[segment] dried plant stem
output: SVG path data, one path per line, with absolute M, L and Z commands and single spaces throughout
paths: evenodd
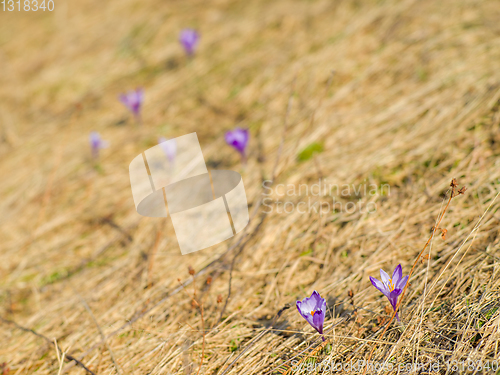
M 283 131 L 279 147 L 276 156 L 275 162 L 272 170 L 271 181 L 271 187 L 274 182 L 277 176 L 277 170 L 283 149 L 288 129 L 289 117 L 292 108 L 294 92 L 295 92 L 296 76 L 292 82 L 290 94 L 288 99 L 287 106 L 283 123 Z M 242 252 L 244 245 L 243 245 L 233 258 L 230 269 L 228 285 L 228 293 L 223 307 L 220 314 L 219 319 L 213 327 L 214 328 L 219 325 L 222 320 L 223 315 L 227 307 L 231 294 L 231 290 L 232 276 L 236 259 Z M 261 221 L 259 225 L 260 226 L 264 220 L 265 216 L 264 216 Z M 256 205 L 257 207 L 260 205 Z
M 114 331 L 108 334 L 105 339 L 108 339 L 114 336 L 146 315 L 173 296 L 177 294 L 192 282 L 192 278 L 190 278 L 168 293 L 156 303 L 145 310 L 140 310 L 133 315 L 123 324 Z M 253 229 L 252 233 L 246 234 L 242 236 L 223 253 L 220 256 L 196 273 L 196 276 L 200 276 L 204 274 L 217 264 L 230 252 L 239 246 L 241 251 L 248 242 L 259 230 L 266 216 L 265 213 L 258 225 Z M 103 343 L 102 339 L 100 342 L 96 343 L 84 352 L 79 358 L 83 358 L 97 347 Z M 261 201 L 259 201 L 250 219 L 252 221 L 256 213 Z M 66 369 L 67 371 L 73 364 L 69 364 Z
M 152 274 L 155 256 L 158 248 L 161 236 L 161 232 L 162 231 L 158 230 L 155 242 L 150 254 L 148 261 L 148 265 L 147 282 L 146 284 L 148 288 L 152 287 L 153 283 L 152 278 Z
M 195 298 L 195 295 L 191 296 L 189 294 L 185 289 L 183 284 L 181 284 L 182 290 L 184 290 L 186 293 L 191 299 L 194 304 L 199 308 L 201 316 L 202 342 L 202 352 L 201 354 L 199 367 L 197 373 L 197 375 L 199 375 L 200 372 L 203 364 L 204 353 L 205 347 L 205 338 L 206 334 L 204 324 L 204 314 L 203 305 L 202 303 L 198 303 Z M 194 274 L 193 276 L 193 288 L 194 286 Z M 179 282 L 180 284 L 180 280 L 179 278 Z
M 275 323 L 277 319 L 281 316 L 283 312 L 291 307 L 288 303 L 282 308 L 280 309 L 273 319 L 269 327 L 254 338 L 245 348 L 226 368 L 220 375 L 223 375 L 227 373 L 236 362 L 238 359 L 242 357 L 245 352 L 246 352 L 267 333 L 271 330 L 272 330 Z
M 214 327 L 219 326 L 217 325 L 221 322 L 227 306 L 231 295 L 231 287 L 233 270 L 236 258 L 238 254 L 235 254 L 232 261 L 230 270 L 229 274 L 228 287 L 228 293 L 223 307 L 221 310 L 218 322 L 214 325 Z
M 215 2 L 208 13 L 194 2 L 169 2 L 168 8 L 148 1 L 139 10 L 103 2 L 101 7 L 89 7 L 90 1 L 73 2 L 71 13 L 57 12 L 56 26 L 69 32 L 56 32 L 24 11 L 2 20 L 15 38 L 2 39 L 0 60 L 7 59 L 0 86 L 0 168 L 5 179 L 0 188 L 0 301 L 1 315 L 47 336 L 52 344 L 0 321 L 0 373 L 56 375 L 60 364 L 54 354 L 54 336 L 62 351 L 72 354 L 96 373 L 117 374 L 104 342 L 111 346 L 122 373 L 196 375 L 202 351 L 201 312 L 175 281 L 180 277 L 185 290 L 193 296 L 193 277 L 184 272 L 189 264 L 196 268 L 196 300 L 203 305 L 205 344 L 201 375 L 219 375 L 245 350 L 226 375 L 284 374 L 292 365 L 288 375 L 335 373 L 317 365 L 358 363 L 358 370 L 337 371 L 356 375 L 374 345 L 371 363 L 384 375 L 392 359 L 396 367 L 430 371 L 428 364 L 455 360 L 487 361 L 499 358 L 500 248 L 500 195 L 467 240 L 476 220 L 500 190 L 500 71 L 494 65 L 500 39 L 496 2 L 479 1 L 471 11 L 469 1 L 459 0 L 456 7 L 430 0 L 356 2 L 266 2 Z M 241 172 L 251 220 L 243 231 L 213 247 L 187 256 L 180 253 L 170 218 L 145 218 L 136 213 L 127 176 L 129 162 L 156 142 L 156 136 L 176 137 L 196 130 L 208 169 L 239 169 L 222 136 L 233 125 L 251 129 L 249 161 Z M 439 228 L 418 262 L 398 311 L 406 329 L 394 319 L 380 342 L 378 338 L 394 311 L 384 314 L 365 273 L 374 263 L 401 259 L 407 276 L 450 197 L 434 194 L 437 185 L 447 190 L 450 174 L 465 176 L 475 194 L 453 201 L 440 224 L 451 232 L 443 242 Z M 294 366 L 320 346 L 321 338 L 296 312 L 294 298 L 313 286 L 329 298 L 328 346 Z M 147 89 L 142 128 L 115 97 L 140 85 Z M 188 61 L 176 45 L 181 25 L 199 27 L 203 34 L 198 55 Z M 87 135 L 96 130 L 111 142 L 97 169 L 92 166 Z M 86 300 L 106 336 L 105 341 L 68 284 L 69 280 Z M 88 374 L 64 356 L 61 374 Z M 284 303 L 292 303 L 269 332 L 261 336 Z M 295 75 L 296 81 L 285 133 L 284 120 Z M 332 332 L 332 320 L 353 315 Z M 349 306 L 344 294 L 352 289 L 356 300 Z M 51 40 L 53 48 L 28 48 Z M 88 34 L 83 43 L 73 43 L 72 37 Z M 213 328 L 229 295 L 222 321 Z M 130 27 L 123 27 L 123 15 L 130 15 Z M 153 251 L 158 230 L 162 232 L 157 250 Z M 113 62 L 113 69 L 102 70 L 103 62 Z M 211 274 L 211 288 L 203 282 Z
M 295 365 L 299 365 L 308 359 L 316 355 L 322 349 L 333 341 L 333 337 L 327 339 L 324 341 L 320 342 L 320 345 L 313 349 L 312 353 L 309 353 L 304 357 Z M 296 358 L 314 345 L 315 341 L 309 346 L 301 352 L 294 356 L 295 357 L 290 358 L 279 366 L 264 374 L 267 375 L 272 373 L 280 367 L 286 364 Z M 347 317 L 338 322 L 331 327 L 332 331 L 337 326 L 345 322 L 351 318 Z M 288 374 L 293 368 L 289 368 L 283 375 Z M 302 331 L 297 331 L 295 332 L 299 333 Z M 323 336 L 325 335 L 320 335 Z
M 82 303 L 89 314 L 98 330 L 102 340 L 103 340 L 105 345 L 107 349 L 110 354 L 112 361 L 118 374 L 121 375 L 120 367 L 119 366 L 115 358 L 114 354 L 106 340 L 106 337 L 103 332 L 92 311 L 87 303 L 83 297 L 73 288 L 74 291 Z
M 308 126 L 304 127 L 300 137 L 298 137 L 293 148 L 297 151 L 300 143 L 304 138 L 309 131 L 309 133 L 313 130 L 316 117 L 316 113 L 321 107 L 324 99 L 327 95 L 333 81 L 333 79 L 336 73 L 333 69 L 330 74 L 323 95 L 319 99 L 317 104 L 313 111 L 312 111 Z
M 205 334 L 204 321 L 203 308 L 203 304 L 199 305 L 201 317 L 202 329 L 202 351 L 200 359 L 200 364 L 197 373 L 197 375 L 200 373 L 203 362 L 205 345 Z
M 112 217 L 108 216 L 109 217 L 103 217 L 99 219 L 99 222 L 103 224 L 109 225 L 111 228 L 115 229 L 126 237 L 126 239 L 129 243 L 133 242 L 133 238 L 131 234 L 126 230 L 124 229 L 114 221 Z
M 58 346 L 57 341 L 54 337 L 54 344 L 59 365 L 58 375 L 60 375 L 63 367 L 65 355 L 67 353 L 63 352 L 62 352 L 61 357 L 59 354 L 59 350 Z
M 100 257 L 108 251 L 115 244 L 125 239 L 130 241 L 134 238 L 128 232 L 135 229 L 138 227 L 140 220 L 137 220 L 136 222 L 125 229 L 121 230 L 116 236 L 104 245 L 90 257 L 82 260 L 80 264 L 71 269 L 63 276 L 53 282 L 53 284 L 61 282 L 70 278 L 76 274 L 83 270 L 91 263 Z
M 401 304 L 404 297 L 407 289 L 410 283 L 411 277 L 420 259 L 424 252 L 431 242 L 436 232 L 439 228 L 441 222 L 450 205 L 451 201 L 455 196 L 455 186 L 453 180 L 451 186 L 451 191 L 450 196 L 447 203 L 436 224 L 433 228 L 432 232 L 429 238 L 416 258 L 412 267 L 409 274 L 408 280 L 404 288 L 400 298 L 389 321 L 386 326 L 382 332 L 379 336 L 379 340 L 384 336 L 395 317 Z M 366 362 L 367 364 L 364 368 L 363 375 L 365 375 L 372 357 L 375 349 L 375 344 L 371 350 Z
M 58 371 L 58 375 L 61 375 L 61 373 L 63 366 L 65 355 L 65 351 L 64 353 L 63 351 L 62 356 L 60 363 L 60 366 Z
M 56 151 L 55 164 L 47 182 L 46 188 L 42 198 L 42 205 L 38 217 L 38 223 L 37 228 L 41 225 L 45 217 L 46 209 L 50 200 L 50 198 L 55 177 L 60 166 L 62 159 L 62 147 L 59 147 Z
M 216 259 L 207 265 L 201 270 L 197 272 L 194 276 L 200 276 L 207 272 L 212 267 L 223 260 L 225 256 L 236 248 L 239 247 L 236 257 L 242 252 L 245 246 L 249 241 L 260 229 L 267 215 L 265 213 L 261 215 L 261 221 L 256 225 L 251 233 L 245 234 L 239 238 L 237 242 L 230 247 Z M 110 338 L 148 313 L 171 297 L 176 294 L 186 286 L 190 284 L 192 280 L 188 279 L 178 287 L 169 293 L 154 305 L 142 312 L 133 316 L 124 324 L 116 330 L 108 335 L 107 338 Z M 272 182 L 273 184 L 277 176 L 277 166 L 278 166 L 282 150 L 282 143 L 283 145 L 287 133 L 288 123 L 288 119 L 293 101 L 293 97 L 295 81 L 294 79 L 292 86 L 292 89 L 290 95 L 284 120 L 284 128 L 280 145 L 272 172 Z M 250 223 L 258 212 L 258 210 L 262 203 L 262 199 L 259 199 L 251 216 L 247 229 Z M 89 352 L 93 350 L 97 346 L 101 343 L 96 343 L 82 355 L 82 358 Z M 219 324 L 217 323 L 214 328 Z
M 321 351 L 324 347 L 330 343 L 330 338 L 325 341 L 320 343 L 317 347 L 313 349 L 311 353 L 309 353 L 305 356 L 299 360 L 299 362 L 294 366 L 300 366 L 303 362 L 312 357 L 316 356 L 317 353 Z M 282 375 L 287 375 L 292 371 L 293 367 L 291 367 Z M 303 353 L 312 346 L 312 345 L 308 347 L 303 351 L 296 356 L 294 358 Z
M 54 342 L 47 337 L 37 332 L 32 329 L 24 327 L 20 325 L 14 321 L 10 320 L 0 317 L 0 321 L 1 321 L 7 324 L 12 325 L 21 330 L 27 332 L 31 333 L 45 340 L 50 346 Z M 88 373 L 93 375 L 97 375 L 96 374 L 85 366 L 81 361 L 77 359 L 73 356 L 67 353 L 65 354 L 65 358 L 69 361 L 74 361 L 77 365 L 81 367 Z
M 272 172 L 271 179 L 273 184 L 277 176 L 277 170 L 283 149 L 288 129 L 288 119 L 292 108 L 293 102 L 293 98 L 295 89 L 296 77 L 295 77 L 292 82 L 291 92 L 290 93 L 284 119 L 284 123 L 283 132 L 278 150 L 276 157 L 275 163 Z

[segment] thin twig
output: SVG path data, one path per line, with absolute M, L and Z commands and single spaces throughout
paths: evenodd
M 73 288 L 74 293 L 75 293 L 80 300 L 91 317 L 94 323 L 98 330 L 102 340 L 103 340 L 105 345 L 107 349 L 110 354 L 112 361 L 115 367 L 118 374 L 121 375 L 120 367 L 119 366 L 116 360 L 113 352 L 107 342 L 104 334 L 91 309 L 83 297 Z
M 27 332 L 31 333 L 45 340 L 50 346 L 54 342 L 47 337 L 37 332 L 32 329 L 23 327 L 14 321 L 0 317 L 0 321 L 4 322 L 4 323 L 12 325 L 21 330 Z M 86 367 L 81 361 L 77 359 L 72 355 L 71 355 L 67 353 L 65 354 L 65 358 L 69 361 L 73 361 L 79 366 L 83 368 L 86 372 L 90 374 L 95 375 L 95 373 Z
M 334 77 L 336 73 L 333 69 L 330 74 L 325 88 L 324 95 L 321 96 L 317 103 L 316 107 L 312 112 L 311 117 L 309 121 L 309 126 L 304 128 L 304 130 L 301 135 L 297 139 L 294 149 L 297 150 L 299 145 L 300 141 L 303 140 L 307 132 L 310 132 L 314 126 L 316 116 L 316 112 L 317 112 L 319 108 L 321 108 L 324 98 L 327 94 L 330 88 L 333 81 L 333 77 Z
M 291 89 L 290 93 L 283 123 L 283 132 L 279 147 L 277 153 L 275 163 L 273 167 L 271 178 L 271 186 L 274 182 L 276 177 L 276 173 L 279 162 L 285 141 L 286 136 L 288 128 L 288 120 L 292 107 L 293 101 L 293 97 L 295 89 L 296 77 L 292 81 Z M 231 291 L 232 275 L 236 259 L 240 255 L 242 251 L 240 250 L 233 258 L 230 269 L 228 285 L 228 293 L 218 321 L 214 326 L 214 327 L 218 325 L 222 320 L 222 318 L 227 306 L 231 295 Z
M 381 339 L 387 331 L 395 317 L 401 304 L 404 297 L 407 289 L 410 284 L 411 277 L 422 255 L 433 239 L 436 232 L 439 228 L 441 222 L 450 205 L 451 201 L 455 196 L 455 180 L 453 180 L 451 184 L 451 189 L 450 196 L 446 205 L 438 220 L 436 225 L 433 227 L 432 232 L 429 238 L 422 249 L 417 256 L 411 269 L 407 281 L 400 298 L 389 321 L 382 332 L 379 336 Z M 367 364 L 364 368 L 363 375 L 365 375 L 368 369 L 368 364 L 370 363 L 373 353 L 375 349 L 375 344 L 371 350 L 366 362 Z
M 148 314 L 153 310 L 181 291 L 187 286 L 191 284 L 192 280 L 193 279 L 189 278 L 180 286 L 175 288 L 169 292 L 166 293 L 166 295 L 153 305 L 147 309 L 137 312 L 133 315 L 121 326 L 106 336 L 106 340 L 114 336 L 143 317 Z M 199 271 L 196 275 L 200 276 L 204 274 L 209 271 L 212 267 L 222 260 L 223 257 L 228 253 L 232 251 L 239 246 L 243 246 L 247 243 L 245 241 L 242 245 L 242 240 L 246 237 L 242 236 L 236 243 L 231 246 L 222 254 L 216 259 L 207 265 Z M 91 352 L 97 347 L 104 343 L 102 339 L 101 341 L 95 344 L 82 354 L 79 358 L 84 358 L 87 354 Z M 260 227 L 257 225 L 256 230 Z
M 129 242 L 133 242 L 133 238 L 131 234 L 120 226 L 109 216 L 105 217 L 103 217 L 99 219 L 100 223 L 109 225 L 111 227 L 115 229 L 126 237 Z
M 268 214 L 262 213 L 260 222 L 256 225 L 251 233 L 246 233 L 240 237 L 236 243 L 232 245 L 224 252 L 213 261 L 206 265 L 206 266 L 196 273 L 196 276 L 200 276 L 206 273 L 214 266 L 223 260 L 226 255 L 238 248 L 238 254 L 242 252 L 245 246 L 256 234 L 260 229 Z M 112 337 L 144 316 L 173 296 L 178 293 L 192 282 L 192 278 L 189 278 L 178 287 L 169 292 L 166 296 L 161 299 L 151 307 L 133 315 L 130 319 L 120 327 L 106 336 L 106 340 Z M 258 210 L 262 203 L 262 199 L 259 199 L 256 204 L 247 226 L 247 229 L 258 212 Z M 95 344 L 80 357 L 83 358 L 90 352 L 103 343 L 102 339 L 100 342 Z M 278 150 L 278 155 L 273 170 L 274 179 L 270 182 L 273 183 L 277 176 L 275 172 L 280 159 Z M 283 143 L 286 132 L 284 131 L 282 141 Z M 287 110 L 287 116 L 291 110 Z M 283 120 L 287 123 L 287 117 Z M 215 325 L 212 329 L 216 327 Z
M 282 137 L 280 143 L 276 157 L 275 163 L 273 168 L 271 178 L 271 180 L 273 183 L 276 177 L 276 173 L 279 162 L 283 148 L 288 128 L 288 119 L 292 108 L 294 91 L 295 87 L 296 77 L 295 77 L 292 83 L 291 93 L 290 94 L 284 119 L 284 124 Z
M 66 354 L 63 350 L 61 357 L 59 354 L 59 350 L 58 346 L 57 341 L 54 337 L 54 344 L 59 365 L 58 375 L 60 375 L 63 367 L 64 359 Z
M 290 304 L 286 304 L 283 308 L 281 308 L 275 316 L 270 325 L 267 329 L 263 331 L 248 344 L 245 348 L 226 368 L 220 375 L 223 375 L 227 373 L 236 362 L 238 359 L 242 357 L 244 353 L 250 349 L 255 343 L 267 333 L 271 331 L 276 321 L 281 315 L 284 311 L 290 308 Z
M 148 265 L 147 280 L 146 284 L 148 288 L 152 286 L 153 285 L 152 280 L 152 274 L 154 261 L 155 257 L 159 244 L 161 236 L 161 232 L 162 231 L 158 230 L 155 242 L 148 258 Z
M 300 360 L 299 363 L 295 364 L 295 366 L 299 365 L 300 366 L 302 362 L 306 360 L 306 359 L 316 355 L 316 353 L 329 343 L 329 340 L 328 340 L 324 342 L 320 341 L 319 338 L 318 338 L 305 349 L 296 355 L 280 365 L 279 367 L 283 366 L 294 359 L 298 357 L 314 346 L 319 340 L 320 344 L 314 348 L 313 349 L 311 353 L 308 353 L 308 355 Z M 283 375 L 287 375 L 292 369 L 294 367 L 290 367 Z M 266 375 L 271 373 L 272 372 L 267 372 Z
M 235 254 L 231 263 L 230 271 L 229 272 L 228 289 L 228 293 L 223 306 L 220 313 L 219 319 L 215 325 L 213 326 L 216 327 L 222 321 L 223 315 L 225 311 L 229 301 L 231 295 L 231 291 L 232 275 L 235 262 L 236 258 L 238 254 Z
M 316 340 L 304 350 L 300 352 L 286 361 L 277 366 L 269 371 L 263 375 L 271 374 L 280 367 L 284 366 L 298 357 L 313 346 L 313 345 L 320 340 Z M 343 319 L 332 326 L 332 331 L 337 326 L 345 322 L 351 318 L 348 316 Z M 325 347 L 332 340 L 333 342 L 333 336 L 331 340 L 330 338 L 327 339 L 327 341 L 321 342 L 320 341 L 321 345 L 314 349 L 321 348 Z M 316 353 L 313 351 L 314 354 L 309 354 L 305 357 L 300 360 L 296 365 L 300 365 L 302 361 L 306 360 Z M 287 332 L 291 332 L 305 334 L 301 331 L 285 330 L 274 330 L 276 331 Z M 282 375 L 286 375 L 290 370 L 289 370 Z M 313 335 L 317 335 L 314 332 Z
M 133 224 L 126 229 L 122 231 L 107 243 L 101 247 L 98 251 L 94 253 L 94 255 L 88 258 L 82 260 L 79 265 L 74 268 L 70 270 L 63 276 L 48 284 L 54 284 L 70 278 L 72 276 L 86 268 L 90 263 L 94 261 L 112 247 L 112 245 L 124 238 L 131 235 L 127 231 L 137 228 L 138 225 L 140 221 L 140 219 Z
M 200 372 L 203 364 L 204 355 L 205 343 L 205 338 L 206 334 L 204 326 L 204 315 L 203 304 L 198 302 L 195 298 L 195 294 L 192 295 L 194 296 L 189 296 L 189 295 L 181 283 L 181 288 L 185 291 L 192 300 L 195 305 L 199 308 L 201 316 L 202 332 L 202 352 L 201 354 L 199 367 L 197 373 L 197 375 L 199 375 Z M 193 276 L 193 286 L 194 284 L 194 274 Z

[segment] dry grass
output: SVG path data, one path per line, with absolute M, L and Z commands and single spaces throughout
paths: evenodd
M 84 374 L 71 355 L 97 374 L 220 374 L 236 359 L 228 374 L 285 373 L 290 358 L 311 362 L 327 359 L 336 362 L 364 359 L 375 345 L 373 360 L 397 363 L 429 363 L 448 360 L 491 360 L 499 357 L 500 325 L 499 200 L 494 200 L 500 189 L 500 9 L 496 0 L 270 1 L 95 1 L 56 1 L 54 13 L 0 12 L 0 157 L 0 210 L 0 359 L 4 374 Z M 171 137 L 197 131 L 208 165 L 242 171 L 253 218 L 245 233 L 211 248 L 182 257 L 169 219 L 141 218 L 134 209 L 128 178 L 128 163 L 140 152 L 156 143 L 158 135 Z M 276 184 L 315 184 L 322 177 L 332 184 L 389 184 L 390 194 L 335 197 L 339 202 L 374 202 L 376 213 L 346 212 L 278 214 L 260 206 L 263 179 L 270 179 L 276 164 Z M 431 241 L 429 261 L 419 262 L 400 310 L 405 329 L 392 324 L 385 336 L 379 337 L 389 317 L 386 299 L 371 286 L 368 277 L 401 264 L 407 275 L 445 203 L 443 197 L 453 176 L 469 191 L 453 200 L 440 226 L 449 230 L 445 240 L 438 236 Z M 330 312 L 326 320 L 327 347 L 322 348 L 318 337 L 292 306 L 315 289 L 328 299 Z M 223 132 L 237 125 L 249 127 L 252 135 L 248 165 L 243 170 L 234 151 L 224 145 Z M 144 127 L 135 126 L 115 96 L 138 85 L 145 86 Z M 177 44 L 178 31 L 185 26 L 197 26 L 203 35 L 198 55 L 188 62 Z M 112 146 L 103 151 L 99 167 L 90 162 L 87 134 L 97 129 Z M 323 142 L 324 151 L 302 163 L 296 155 L 313 142 Z M 275 197 L 282 201 L 329 201 L 329 197 Z M 190 299 L 194 289 L 204 311 L 204 346 L 200 311 Z M 292 103 L 284 132 L 285 113 L 292 89 Z M 293 305 L 272 323 L 274 316 L 287 304 Z M 191 284 L 188 265 L 198 273 Z M 331 69 L 336 72 L 328 86 Z M 178 277 L 187 285 L 179 288 Z

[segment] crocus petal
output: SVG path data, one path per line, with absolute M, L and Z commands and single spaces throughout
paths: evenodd
M 226 143 L 233 145 L 232 144 L 234 138 L 232 132 L 226 132 L 225 135 L 225 139 Z
M 326 300 L 320 296 L 320 294 L 315 290 L 310 297 L 306 297 L 301 301 L 297 301 L 296 304 L 298 310 L 301 316 L 315 329 L 321 334 L 323 333 L 323 325 L 325 316 L 326 308 Z
M 311 311 L 315 311 L 318 307 L 318 299 L 323 299 L 318 295 L 320 294 L 314 294 L 318 292 L 313 292 L 313 294 L 309 297 L 304 298 L 302 302 L 301 303 L 301 311 L 305 314 L 310 314 Z
M 322 299 L 321 307 L 318 309 L 324 312 L 326 312 L 326 300 L 322 298 Z
M 393 297 L 389 296 L 388 295 L 388 299 L 394 311 L 396 309 L 397 301 L 397 295 L 396 297 L 392 296 Z
M 138 103 L 142 103 L 144 99 L 144 92 L 143 88 L 138 88 L 136 91 L 136 98 L 138 102 Z
M 401 290 L 399 289 L 394 289 L 388 296 L 389 301 L 395 311 L 397 303 L 398 298 L 401 293 Z
M 399 281 L 396 285 L 396 289 L 397 288 L 402 290 L 405 287 L 409 277 L 408 275 L 406 276 L 400 280 Z
M 312 310 L 307 311 L 309 310 L 304 306 L 303 302 L 301 305 L 299 300 L 298 302 L 297 300 L 297 307 L 300 314 L 310 325 L 314 327 L 314 319 L 311 313 Z
M 132 101 L 132 105 L 133 111 L 136 115 L 139 113 L 144 97 L 144 92 L 142 88 L 140 88 L 133 92 L 131 93 Z
M 390 278 L 386 272 L 381 269 L 380 270 L 380 274 L 382 282 L 387 286 L 388 286 L 390 282 Z
M 234 134 L 236 141 L 242 144 L 246 144 L 248 140 L 248 129 L 238 129 L 238 131 Z
M 94 131 L 90 133 L 89 140 L 91 144 L 91 146 L 96 147 L 99 143 L 101 139 L 100 139 L 100 134 Z
M 177 144 L 175 139 L 172 139 L 168 140 L 163 137 L 159 137 L 158 141 L 164 153 L 170 162 L 173 163 L 176 156 L 177 148 Z
M 180 32 L 179 40 L 188 55 L 192 55 L 195 51 L 199 40 L 199 35 L 197 31 L 192 29 L 185 29 Z
M 302 317 L 307 320 L 307 314 L 305 313 L 306 309 L 304 308 L 303 303 L 302 301 L 296 301 L 296 305 L 299 312 Z
M 144 90 L 141 88 L 136 89 L 138 90 L 128 92 L 119 96 L 119 99 L 134 115 L 139 116 L 141 106 L 144 99 Z
M 389 277 L 388 274 L 381 269 L 380 271 L 382 282 L 372 277 L 370 279 L 373 285 L 387 297 L 395 312 L 398 301 L 398 299 L 402 292 L 408 281 L 409 276 L 402 277 L 402 268 L 400 264 L 395 268 L 392 277 L 392 281 Z M 398 321 L 400 321 L 397 312 L 396 317 Z M 394 288 L 391 292 L 390 288 Z
M 382 282 L 377 279 L 370 276 L 370 280 L 375 287 L 381 292 L 385 295 L 387 296 L 389 292 L 387 289 L 387 288 Z
M 128 98 L 125 94 L 121 94 L 120 96 L 119 94 L 119 99 L 125 106 L 129 108 L 129 105 Z
M 237 128 L 233 131 L 225 132 L 225 139 L 226 143 L 232 146 L 239 152 L 243 155 L 245 155 L 245 151 L 248 143 L 249 136 L 248 129 L 243 129 Z
M 94 131 L 90 133 L 89 139 L 92 155 L 95 159 L 99 157 L 99 150 L 108 147 L 109 143 L 108 142 L 103 140 L 98 132 Z
M 310 298 L 315 304 L 314 308 L 315 310 L 319 310 L 322 309 L 323 305 L 324 304 L 326 308 L 326 302 L 320 295 L 316 290 L 314 290 Z
M 317 333 L 323 334 L 323 327 L 325 315 L 323 311 L 317 311 L 314 315 L 312 321 L 312 327 L 314 328 L 319 332 Z
M 393 273 L 392 278 L 393 285 L 396 285 L 402 277 L 402 267 L 400 263 L 395 269 Z

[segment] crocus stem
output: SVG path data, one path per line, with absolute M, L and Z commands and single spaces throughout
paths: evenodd
M 321 335 L 321 337 L 324 343 L 326 341 L 325 337 L 323 336 L 325 335 Z
M 142 117 L 138 114 L 139 115 L 135 115 L 135 118 L 138 125 L 141 126 L 143 125 L 142 121 Z
M 397 328 L 403 333 L 406 328 L 406 327 L 402 321 L 401 323 L 401 321 L 397 315 L 396 313 L 396 317 L 399 324 Z

